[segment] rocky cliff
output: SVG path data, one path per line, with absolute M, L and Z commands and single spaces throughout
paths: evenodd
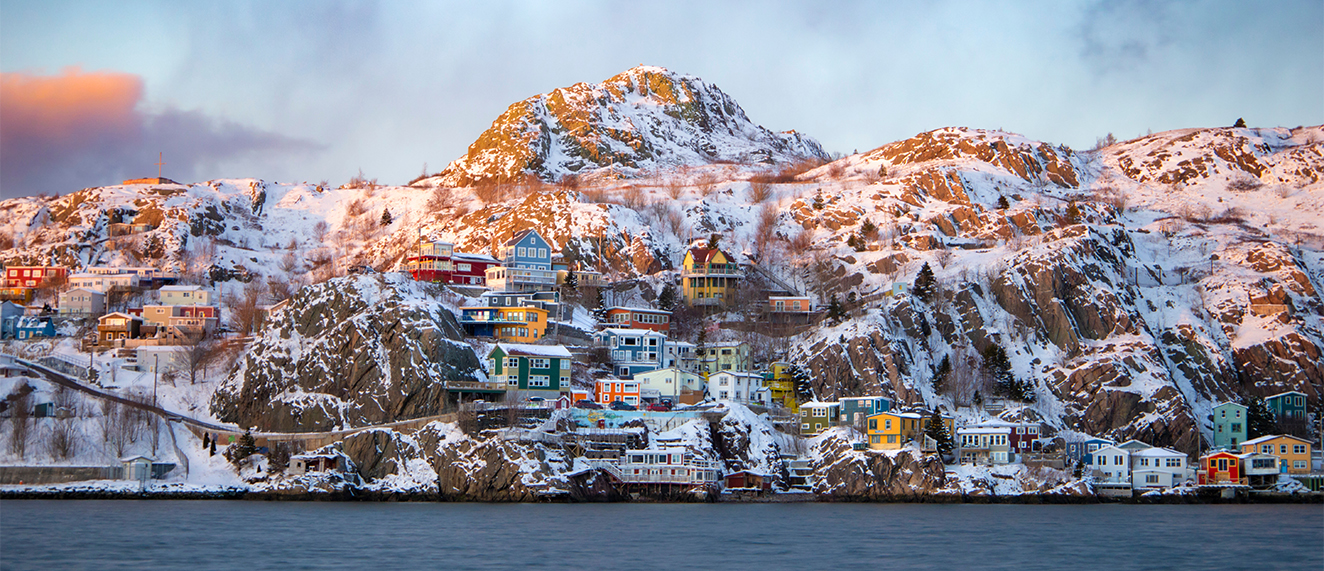
M 438 302 L 436 286 L 414 282 L 406 276 L 374 274 L 335 279 L 302 289 L 282 310 L 274 312 L 265 329 L 214 394 L 211 406 L 218 418 L 241 426 L 273 431 L 323 431 L 338 427 L 363 426 L 439 414 L 444 406 L 443 397 L 448 381 L 473 381 L 485 378 L 473 349 L 461 340 L 464 334 L 452 314 Z
M 720 89 L 696 77 L 678 74 L 659 67 L 638 66 L 598 84 L 580 83 L 514 103 L 469 147 L 468 152 L 436 176 L 419 182 L 426 185 L 467 186 L 485 182 L 516 182 L 529 175 L 553 182 L 568 174 L 586 174 L 602 168 L 629 175 L 648 169 L 727 162 L 772 164 L 828 158 L 816 141 L 793 132 L 773 133 L 751 122 L 737 103 Z

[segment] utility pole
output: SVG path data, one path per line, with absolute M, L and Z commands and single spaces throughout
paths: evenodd
M 159 377 L 159 352 L 154 355 L 154 362 L 153 371 L 154 375 L 153 392 L 153 408 L 157 407 L 157 380 Z M 157 432 L 153 434 L 152 443 L 153 445 L 152 454 L 155 458 L 157 451 L 156 447 L 159 437 L 159 428 L 154 421 L 153 424 L 153 430 Z

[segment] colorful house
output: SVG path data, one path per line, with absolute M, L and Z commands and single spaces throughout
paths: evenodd
M 5 288 L 36 288 L 51 282 L 68 278 L 68 268 L 56 266 L 5 266 Z
M 140 279 L 138 275 L 133 273 L 100 274 L 96 273 L 83 272 L 74 274 L 69 279 L 69 287 L 74 288 L 82 288 L 103 293 L 114 291 L 126 291 L 138 288 L 140 284 Z
M 415 281 L 425 281 L 443 283 L 451 283 L 452 274 L 454 269 L 453 260 L 454 248 L 453 244 L 445 242 L 424 241 L 420 239 L 414 248 L 406 259 L 405 267 Z
M 557 272 L 551 267 L 552 247 L 536 230 L 527 229 L 514 234 L 501 248 L 502 266 L 497 268 L 489 268 L 486 274 L 486 284 L 495 291 L 540 291 L 553 289 L 557 284 Z
M 211 291 L 197 285 L 187 285 L 177 286 L 163 286 L 158 291 L 160 305 L 213 305 L 213 295 Z
M 545 337 L 548 321 L 548 314 L 546 310 L 534 307 L 461 307 L 460 323 L 468 335 L 474 336 L 493 337 L 502 341 L 521 343 L 531 343 Z
M 606 321 L 611 328 L 634 329 L 646 329 L 663 333 L 667 333 L 670 328 L 670 312 L 656 309 L 629 307 L 621 307 L 611 307 L 606 310 Z
M 606 329 L 595 334 L 594 338 L 596 346 L 609 350 L 609 357 L 616 375 L 623 378 L 629 378 L 637 374 L 663 368 L 664 348 L 667 340 L 664 334 L 644 329 Z
M 1247 407 L 1238 403 L 1225 402 L 1213 407 L 1214 436 L 1212 446 L 1216 449 L 1236 450 L 1247 438 Z
M 937 443 L 927 437 L 926 433 L 930 420 L 929 415 L 923 411 L 888 411 L 868 417 L 866 430 L 869 448 L 887 450 L 903 448 L 909 444 L 915 444 L 925 451 L 934 451 Z M 946 426 L 948 434 L 955 434 L 954 418 L 943 416 L 942 420 Z
M 682 280 L 682 294 L 686 303 L 692 306 L 719 306 L 727 303 L 743 275 L 739 265 L 732 260 L 730 256 L 718 249 L 696 247 L 688 250 L 684 258 L 681 276 Z
M 798 414 L 798 406 L 792 374 L 792 367 L 790 363 L 780 362 L 775 362 L 771 366 L 769 371 L 763 373 L 764 377 L 764 385 L 769 391 L 769 397 L 773 404 L 782 406 L 794 414 Z
M 988 464 L 1006 464 L 1014 461 L 1014 453 L 1012 447 L 1012 436 L 1015 424 L 997 421 L 990 421 L 959 428 L 956 434 L 956 441 L 959 447 L 959 457 L 963 463 Z
M 1013 454 L 1022 454 L 1030 452 L 1039 452 L 1042 448 L 1041 434 L 1039 425 L 1034 423 L 1013 423 L 1014 429 L 1010 436 L 1010 452 Z
M 24 340 L 54 337 L 56 333 L 52 320 L 48 318 L 42 318 L 34 316 L 22 316 L 17 317 L 13 327 L 15 339 Z
M 812 435 L 819 434 L 824 430 L 840 423 L 840 404 L 836 402 L 809 401 L 800 404 L 801 430 L 801 435 Z
M 487 356 L 492 381 L 506 384 L 508 396 L 512 393 L 519 397 L 540 397 L 554 400 L 562 391 L 569 391 L 572 355 L 565 347 L 504 343 L 498 343 Z
M 1080 462 L 1086 465 L 1093 465 L 1093 453 L 1100 448 L 1116 444 L 1114 441 L 1107 439 L 1094 437 L 1079 441 L 1072 441 L 1067 443 L 1066 448 L 1066 456 L 1073 461 Z
M 750 370 L 751 365 L 749 344 L 737 342 L 719 342 L 708 344 L 696 350 L 698 364 L 701 372 L 714 373 L 722 371 L 728 371 L 745 372 Z
M 849 425 L 863 427 L 868 417 L 890 410 L 892 405 L 891 400 L 881 396 L 866 396 L 864 397 L 847 397 L 839 398 L 838 401 L 841 406 L 841 423 Z
M 25 310 L 23 306 L 9 301 L 2 301 L 0 304 L 0 339 L 15 338 L 15 333 L 14 329 L 17 323 L 17 319 L 25 314 Z
M 1304 439 L 1289 435 L 1267 435 L 1241 443 L 1240 449 L 1241 453 L 1256 453 L 1274 456 L 1278 458 L 1281 472 L 1291 474 L 1307 474 L 1311 472 L 1312 443 Z
M 119 312 L 114 312 L 98 318 L 98 339 L 100 345 L 111 345 L 118 341 L 129 339 L 137 339 L 141 337 L 141 329 L 143 321 L 141 317 Z
M 457 285 L 480 286 L 487 286 L 486 277 L 488 270 L 499 267 L 502 262 L 488 255 L 457 252 L 452 255 L 452 263 L 453 269 L 448 283 Z
M 1236 484 L 1245 484 L 1242 468 L 1242 456 L 1226 450 L 1220 450 L 1202 456 L 1197 480 L 1199 485 Z
M 1266 405 L 1276 418 L 1283 420 L 1304 420 L 1306 416 L 1306 406 L 1307 400 L 1305 394 L 1297 391 L 1288 391 L 1270 396 L 1263 399 Z
M 596 381 L 595 392 L 597 402 L 605 406 L 617 401 L 634 406 L 641 405 L 641 396 L 640 383 L 632 380 L 612 379 L 600 379 Z
M 814 308 L 811 298 L 807 296 L 769 296 L 767 301 L 769 316 L 774 323 L 808 323 L 813 312 Z

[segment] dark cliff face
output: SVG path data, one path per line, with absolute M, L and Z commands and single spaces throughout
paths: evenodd
M 471 347 L 462 341 L 462 331 L 452 314 L 434 299 L 434 286 L 418 283 L 398 274 L 340 278 L 302 289 L 272 320 L 213 396 L 212 412 L 224 421 L 272 431 L 323 431 L 335 428 L 378 424 L 439 414 L 444 405 L 443 394 L 446 381 L 475 381 L 482 368 Z

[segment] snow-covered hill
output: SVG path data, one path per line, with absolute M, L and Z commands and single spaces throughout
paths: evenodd
M 1090 151 L 1078 151 L 1004 132 L 952 127 L 924 133 L 803 172 L 773 173 L 761 164 L 703 164 L 687 154 L 682 167 L 622 180 L 601 179 L 574 186 L 535 183 L 477 186 L 328 188 L 250 180 L 226 180 L 187 185 L 90 188 L 57 198 L 21 198 L 0 202 L 0 257 L 4 262 L 145 263 L 176 270 L 234 293 L 242 279 L 274 284 L 320 282 L 358 264 L 396 269 L 419 235 L 454 241 L 460 250 L 483 253 L 519 229 L 535 227 L 571 258 L 619 277 L 642 277 L 645 289 L 670 279 L 691 240 L 717 234 L 725 250 L 825 302 L 832 296 L 861 299 L 843 324 L 818 328 L 777 343 L 814 374 L 813 388 L 821 399 L 875 392 L 906 402 L 940 405 L 970 418 L 984 413 L 970 404 L 978 383 L 979 352 L 994 342 L 1008 350 L 1016 376 L 1031 381 L 1039 402 L 1012 406 L 1009 415 L 1041 419 L 1056 429 L 1144 439 L 1191 449 L 1200 431 L 1209 436 L 1208 408 L 1221 399 L 1299 389 L 1317 412 L 1324 387 L 1324 309 L 1318 291 L 1324 284 L 1324 127 L 1289 129 L 1195 129 L 1160 133 Z M 618 79 L 634 89 L 571 88 L 638 103 L 669 92 L 676 101 L 718 101 L 705 85 L 648 70 L 634 70 Z M 933 300 L 885 294 L 897 283 L 910 284 L 926 262 L 940 283 Z M 957 365 L 958 381 L 937 391 L 929 380 L 943 356 Z M 112 237 L 107 227 L 114 221 L 155 224 L 148 232 Z M 573 172 L 565 161 L 539 175 Z M 617 139 L 594 139 L 604 149 L 617 148 Z M 673 77 L 664 90 L 655 78 Z M 727 120 L 744 114 L 722 109 Z
M 529 174 L 547 181 L 559 181 L 564 175 L 589 174 L 606 168 L 609 174 L 637 175 L 642 171 L 725 162 L 748 164 L 774 164 L 828 158 L 816 141 L 794 132 L 773 133 L 751 122 L 739 105 L 720 89 L 696 77 L 674 73 L 660 67 L 638 66 L 598 84 L 580 83 L 513 103 L 469 148 L 467 153 L 434 177 L 417 182 L 422 185 L 467 186 L 485 182 L 514 182 Z

